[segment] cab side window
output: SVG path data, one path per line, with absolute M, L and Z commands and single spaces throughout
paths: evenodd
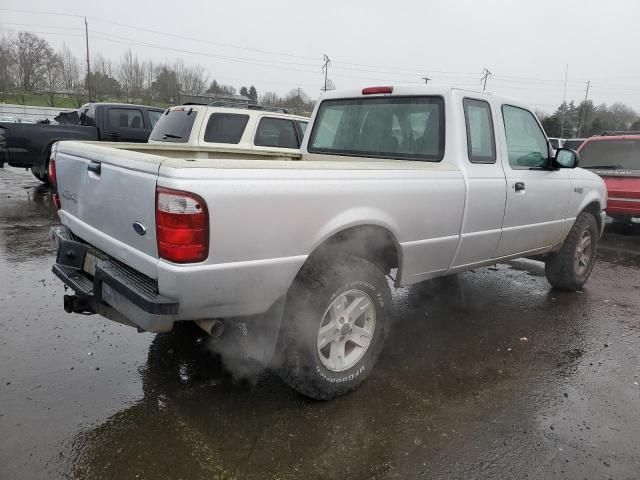
M 246 126 L 249 119 L 249 115 L 221 113 L 213 113 L 209 118 L 205 131 L 204 138 L 205 142 L 217 143 L 238 144 L 241 139 Z
M 474 163 L 495 163 L 496 159 L 496 150 L 492 116 L 490 106 L 488 102 L 480 100 L 465 98 L 463 104 L 466 127 L 468 154 L 469 160 Z
M 258 146 L 262 146 L 284 148 L 291 148 L 295 149 L 299 148 L 299 142 L 296 133 L 294 124 L 291 120 L 265 117 L 261 119 L 255 135 L 254 143 Z
M 537 169 L 547 167 L 549 158 L 549 152 L 547 140 L 537 121 L 532 113 L 524 109 L 508 105 L 503 105 L 502 108 L 507 144 L 508 158 L 511 167 L 515 169 Z

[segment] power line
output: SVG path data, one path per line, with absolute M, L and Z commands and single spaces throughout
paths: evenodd
M 161 35 L 164 37 L 170 37 L 200 42 L 212 45 L 224 46 L 224 47 L 257 52 L 273 55 L 284 56 L 309 60 L 317 60 L 317 57 L 304 56 L 281 52 L 277 52 L 231 44 L 207 40 L 181 35 L 166 31 L 161 31 L 123 23 L 107 20 L 101 18 L 90 16 L 86 16 L 86 18 L 94 21 L 120 26 L 120 27 L 133 29 L 137 31 L 142 31 Z M 14 9 L 8 8 L 0 8 L 0 10 L 21 13 L 48 15 L 79 18 L 85 18 L 83 15 L 71 14 L 64 13 Z
M 161 31 L 109 20 L 91 16 L 86 16 L 87 19 L 117 26 L 160 35 L 203 43 L 213 45 L 273 55 L 309 60 L 317 60 L 317 57 L 306 56 L 283 52 L 278 52 L 232 44 L 212 41 L 173 33 L 166 31 Z M 386 74 L 391 72 L 381 71 L 382 70 L 390 70 L 393 72 L 422 73 L 425 69 L 389 66 L 373 65 L 332 59 L 332 66 L 341 70 L 347 70 Z M 0 8 L 0 10 L 22 13 L 64 16 L 76 18 L 85 18 L 81 15 L 54 12 L 50 12 L 4 8 Z M 478 74 L 471 72 L 445 71 L 430 70 L 432 74 L 449 75 L 456 77 L 473 77 Z M 359 67 L 372 68 L 378 70 L 369 70 L 339 66 L 341 65 L 349 65 Z M 268 61 L 286 63 L 278 60 L 270 60 Z M 541 80 L 544 81 L 557 81 L 555 80 Z M 306 64 L 302 66 L 314 66 Z M 512 77 L 515 78 L 525 78 L 523 77 Z
M 317 57 L 300 55 L 284 52 L 278 52 L 232 44 L 217 42 L 136 26 L 95 17 L 87 16 L 87 19 L 145 32 L 219 46 L 257 52 L 270 55 L 317 61 Z M 331 65 L 335 70 L 350 72 L 377 73 L 390 76 L 383 79 L 406 83 L 415 83 L 407 80 L 393 80 L 393 78 L 402 78 L 397 74 L 423 73 L 424 69 L 375 65 L 331 59 Z M 276 59 L 258 59 L 219 55 L 173 48 L 131 39 L 126 39 L 129 44 L 193 54 L 265 67 L 271 66 L 275 63 L 297 67 L 313 67 L 313 64 L 298 62 L 288 62 Z M 490 71 L 488 77 L 484 76 L 488 70 L 484 69 L 482 80 L 485 89 L 487 77 L 500 82 L 530 84 L 536 84 L 542 87 L 548 84 L 563 85 L 564 81 L 557 79 L 549 79 L 519 76 L 501 75 L 493 75 Z M 0 8 L 1 11 L 75 18 L 85 18 L 79 14 Z M 591 86 L 600 90 L 614 90 L 620 94 L 630 95 L 640 91 L 632 86 L 610 85 L 602 83 Z M 472 72 L 440 71 L 428 69 L 431 73 L 443 78 L 461 78 L 472 77 L 478 74 Z M 333 73 L 336 77 L 371 80 L 381 80 L 376 78 Z M 31 24 L 31 26 L 58 29 L 81 30 L 73 27 Z M 41 31 L 36 33 L 51 35 L 65 35 L 71 37 L 79 36 L 71 33 L 65 34 L 57 32 Z M 284 68 L 288 70 L 311 73 L 315 72 L 294 68 Z M 29 24 L 2 22 L 9 25 L 28 26 Z M 116 36 L 112 34 L 102 33 L 102 35 L 114 38 L 126 38 Z M 103 41 L 115 41 L 110 39 L 92 36 Z M 585 83 L 575 80 L 566 82 L 572 84 Z M 502 88 L 517 89 L 511 85 Z M 523 87 L 522 89 L 530 90 L 532 87 Z

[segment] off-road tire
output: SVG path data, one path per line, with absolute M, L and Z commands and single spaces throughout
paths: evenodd
M 546 278 L 553 287 L 564 290 L 571 291 L 575 291 L 581 289 L 588 280 L 594 265 L 599 233 L 598 224 L 596 218 L 591 214 L 587 212 L 582 212 L 577 217 L 572 228 L 559 251 L 550 254 L 547 258 L 545 265 L 545 270 Z M 585 270 L 580 273 L 576 267 L 576 255 L 579 244 L 586 231 L 591 235 L 591 252 L 589 264 Z
M 384 273 L 373 263 L 357 257 L 342 255 L 337 255 L 329 259 L 310 259 L 299 273 L 287 296 L 281 331 L 278 340 L 278 371 L 282 379 L 297 392 L 316 400 L 328 400 L 351 391 L 358 387 L 371 372 L 383 348 L 390 322 L 391 292 Z M 326 310 L 339 295 L 354 290 L 362 291 L 368 295 L 375 310 L 375 328 L 366 352 L 354 365 L 344 371 L 334 372 L 326 368 L 321 362 L 317 348 L 318 331 Z

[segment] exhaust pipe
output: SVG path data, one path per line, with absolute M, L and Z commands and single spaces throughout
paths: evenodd
M 219 338 L 224 333 L 225 325 L 223 320 L 217 319 L 199 319 L 194 321 L 200 328 L 213 338 Z

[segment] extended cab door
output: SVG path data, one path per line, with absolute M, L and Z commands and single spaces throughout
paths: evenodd
M 467 188 L 467 197 L 459 247 L 452 265 L 454 268 L 483 262 L 492 258 L 500 241 L 502 225 L 505 211 L 506 195 L 505 175 L 501 161 L 501 152 L 496 147 L 497 143 L 495 133 L 498 129 L 495 120 L 499 113 L 499 108 L 494 110 L 488 100 L 479 98 L 465 97 L 456 101 L 462 109 L 462 118 L 458 121 L 466 132 L 466 150 L 459 153 L 467 158 L 461 158 L 460 164 L 464 166 Z
M 150 133 L 150 129 L 149 125 L 145 125 L 145 116 L 142 109 L 138 107 L 119 106 L 115 107 L 106 107 L 103 112 L 102 116 L 103 134 L 101 139 L 108 141 L 143 142 L 147 141 Z
M 507 153 L 503 161 L 507 184 L 507 200 L 501 238 L 495 257 L 517 254 L 556 244 L 560 241 L 566 219 L 571 192 L 569 177 L 565 169 L 553 170 L 548 167 L 550 154 L 547 138 L 533 113 L 524 108 L 504 104 L 501 109 L 502 131 Z

